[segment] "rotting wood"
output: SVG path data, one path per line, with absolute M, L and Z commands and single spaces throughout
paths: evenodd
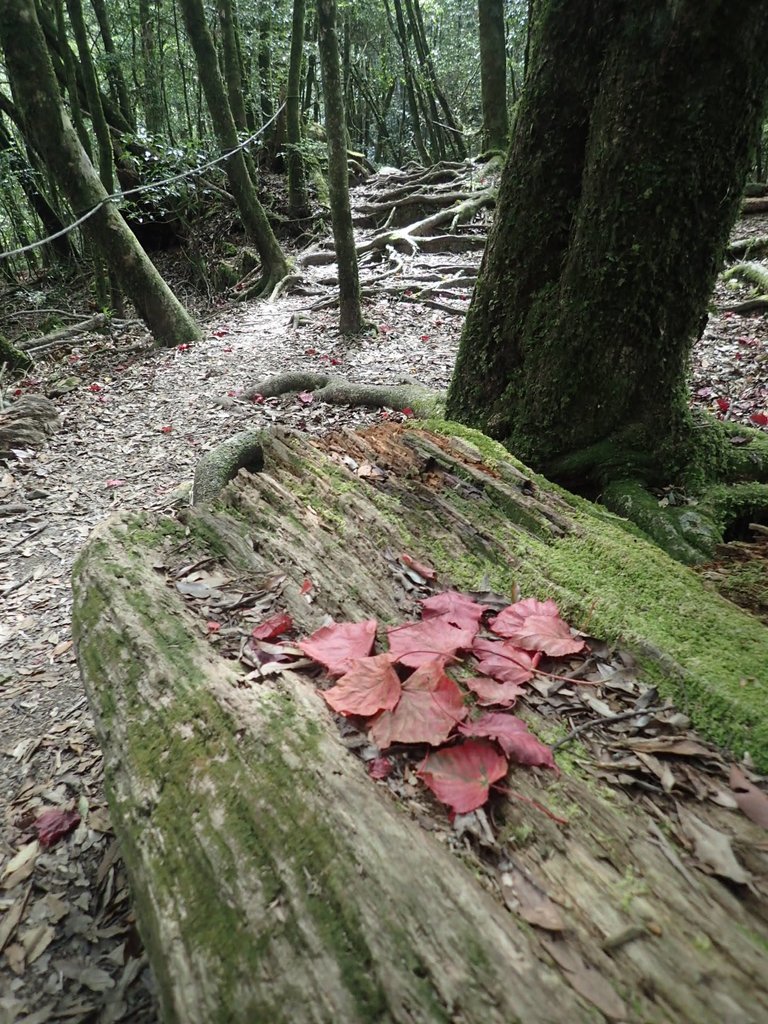
M 593 630 L 610 621 L 597 560 L 616 557 L 612 545 L 624 541 L 628 560 L 663 558 L 607 513 L 593 512 L 601 528 L 592 538 L 584 503 L 548 486 L 493 445 L 485 452 L 470 439 L 392 426 L 356 434 L 345 430 L 316 448 L 300 437 L 277 433 L 264 438 L 262 473 L 237 475 L 212 506 L 198 505 L 185 514 L 186 531 L 147 515 L 117 517 L 97 531 L 75 569 L 75 619 L 79 658 L 104 748 L 112 812 L 134 889 L 142 933 L 156 970 L 167 1020 L 416 1021 L 448 1020 L 560 1024 L 564 1021 L 693 1022 L 760 1021 L 768 1015 L 764 975 L 766 851 L 758 828 L 730 810 L 696 802 L 692 812 L 729 835 L 751 882 L 730 888 L 694 867 L 675 811 L 606 787 L 586 758 L 558 779 L 539 772 L 515 771 L 508 785 L 523 798 L 537 800 L 570 821 L 564 828 L 517 799 L 494 801 L 503 868 L 489 872 L 480 850 L 449 854 L 443 833 L 420 828 L 346 749 L 310 678 L 290 672 L 248 683 L 205 641 L 203 628 L 153 566 L 213 554 L 242 587 L 277 573 L 286 577 L 280 603 L 308 633 L 326 616 L 393 622 L 413 614 L 413 602 L 386 553 L 403 550 L 440 568 L 443 584 L 498 586 L 516 579 L 529 592 L 556 596 L 576 624 L 590 616 Z M 543 549 L 583 550 L 593 545 L 596 581 L 574 596 L 557 560 L 547 566 Z M 692 589 L 691 606 L 713 603 L 723 614 L 720 653 L 735 625 L 730 612 L 684 568 L 663 559 L 673 601 L 682 580 Z M 628 639 L 640 640 L 633 602 L 646 600 L 628 584 L 625 595 Z M 668 661 L 674 677 L 680 651 L 645 656 L 650 670 Z M 312 605 L 299 592 L 306 577 L 314 583 Z M 428 823 L 427 800 L 417 820 Z

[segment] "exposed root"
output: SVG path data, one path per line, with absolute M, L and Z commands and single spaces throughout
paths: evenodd
M 375 408 L 385 407 L 401 411 L 409 409 L 417 416 L 424 418 L 441 416 L 444 408 L 444 395 L 413 384 L 391 385 L 371 385 L 349 381 L 337 375 L 307 372 L 295 372 L 276 375 L 259 382 L 243 393 L 243 399 L 252 400 L 258 396 L 266 398 L 293 392 L 312 391 L 317 400 L 339 405 L 353 405 Z

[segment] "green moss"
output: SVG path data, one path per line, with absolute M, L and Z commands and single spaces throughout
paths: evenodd
M 663 695 L 676 701 L 706 737 L 740 755 L 747 750 L 764 771 L 768 768 L 768 688 L 764 668 L 768 661 L 768 633 L 750 616 L 713 594 L 685 567 L 676 563 L 619 518 L 529 472 L 534 483 L 561 496 L 577 529 L 562 539 L 547 542 L 515 531 L 500 511 L 495 521 L 486 514 L 482 530 L 498 541 L 492 556 L 455 554 L 450 543 L 422 531 L 416 550 L 424 554 L 441 574 L 460 588 L 475 589 L 482 584 L 502 594 L 510 594 L 515 583 L 526 596 L 555 597 L 566 619 L 611 643 L 625 645 L 637 656 L 647 681 L 658 685 Z M 497 464 L 504 458 L 520 469 L 520 464 L 499 445 L 473 431 L 447 423 L 430 425 L 444 434 L 455 434 L 476 445 Z M 591 595 L 588 606 L 583 595 Z

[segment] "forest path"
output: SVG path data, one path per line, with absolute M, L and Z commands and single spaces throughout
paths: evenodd
M 135 929 L 127 884 L 110 826 L 93 727 L 74 658 L 70 633 L 70 570 L 77 551 L 95 524 L 115 510 L 146 508 L 171 512 L 177 487 L 190 479 L 199 454 L 239 430 L 279 423 L 314 432 L 380 419 L 382 412 L 351 410 L 288 396 L 254 404 L 238 400 L 238 392 L 277 372 L 328 369 L 352 380 L 378 384 L 414 382 L 443 390 L 448 382 L 463 318 L 383 294 L 364 308 L 375 329 L 351 343 L 342 342 L 335 327 L 336 310 L 309 311 L 314 297 L 290 295 L 273 302 L 236 303 L 209 316 L 200 344 L 169 350 L 83 348 L 68 359 L 81 383 L 55 402 L 64 416 L 62 428 L 47 447 L 0 468 L 0 502 L 27 509 L 5 520 L 0 547 L 0 804 L 0 1024 L 44 1024 L 49 1021 L 156 1022 L 151 980 Z M 730 399 L 730 416 L 748 422 L 751 414 L 768 411 L 768 318 L 715 316 L 694 352 L 694 400 L 716 411 L 718 399 Z M 83 821 L 66 839 L 43 851 L 36 842 L 33 823 L 44 808 L 77 808 Z M 42 394 L 63 372 L 53 363 L 36 374 Z M 451 256 L 430 257 L 448 277 Z M 318 279 L 333 273 L 328 266 L 308 273 Z M 740 233 L 755 232 L 753 219 Z

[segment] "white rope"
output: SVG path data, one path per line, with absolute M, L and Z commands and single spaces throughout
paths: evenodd
M 283 103 L 266 123 L 254 134 L 231 150 L 195 168 L 182 172 L 161 180 L 142 185 L 124 192 L 117 192 L 105 197 L 96 205 L 66 227 L 47 237 L 13 250 L 0 253 L 0 260 L 17 256 L 38 248 L 66 235 L 81 225 L 108 203 L 121 201 L 127 197 L 162 187 L 183 179 L 196 176 L 228 159 L 235 153 L 249 146 L 268 128 L 281 112 L 285 104 Z

